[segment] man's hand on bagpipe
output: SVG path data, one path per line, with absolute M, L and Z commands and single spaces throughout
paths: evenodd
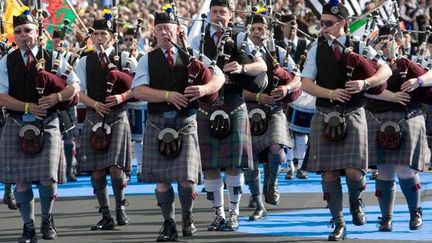
M 397 92 L 392 94 L 392 98 L 393 102 L 403 104 L 401 105 L 405 105 L 410 102 L 411 98 L 409 94 L 405 92 Z
M 97 113 L 101 116 L 104 117 L 104 115 L 108 114 L 109 112 L 110 114 L 110 106 L 108 106 L 108 104 L 101 103 L 99 102 L 95 102 L 94 108 Z
M 111 95 L 107 97 L 106 98 L 105 102 L 108 107 L 112 107 L 120 104 L 125 101 L 122 95 L 121 94 L 117 94 L 115 95 Z
M 42 96 L 38 101 L 39 104 L 43 106 L 43 107 L 47 109 L 52 107 L 58 103 L 59 102 L 57 93 L 52 93 L 46 96 Z
M 404 82 L 401 86 L 401 91 L 406 92 L 410 92 L 414 90 L 419 87 L 419 82 L 418 84 L 417 78 L 412 78 Z
M 276 101 L 283 99 L 289 92 L 288 89 L 289 88 L 285 85 L 284 85 L 276 87 L 274 90 L 272 90 L 270 94 L 272 98 Z
M 364 81 L 362 80 L 350 80 L 345 83 L 345 90 L 350 94 L 355 94 L 360 92 L 363 91 Z
M 180 93 L 173 91 L 166 91 L 165 99 L 168 103 L 173 104 L 179 110 L 188 106 L 189 100 L 186 96 Z
M 276 98 L 274 96 L 266 94 L 267 93 L 259 93 L 259 103 L 266 105 L 272 106 L 270 105 L 272 105 L 276 102 Z M 279 99 L 281 99 L 280 97 Z
M 223 68 L 223 72 L 225 72 L 231 74 L 241 74 L 242 72 L 242 65 L 237 62 L 238 61 L 232 61 L 234 62 L 227 63 Z
M 184 92 L 185 98 L 186 96 L 189 100 L 191 102 L 200 98 L 208 94 L 208 92 L 204 85 L 194 85 L 193 86 L 189 86 L 185 88 Z
M 349 92 L 345 89 L 337 89 L 330 91 L 331 94 L 329 96 L 330 100 L 342 102 L 343 103 L 350 100 L 351 98 L 351 96 Z
M 29 113 L 35 115 L 37 117 L 42 118 L 46 116 L 47 112 L 47 108 L 44 103 L 39 105 L 34 103 L 30 103 L 29 106 Z

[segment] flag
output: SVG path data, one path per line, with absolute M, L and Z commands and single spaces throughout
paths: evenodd
M 45 18 L 44 22 L 44 26 L 49 33 L 52 33 L 56 29 L 60 29 L 63 24 L 63 19 L 67 19 L 70 21 L 69 28 L 77 17 L 76 13 L 71 5 L 68 0 L 41 0 L 42 8 L 49 12 L 49 17 Z
M 196 36 L 199 36 L 201 33 L 201 27 L 203 23 L 203 21 L 198 21 L 201 19 L 201 15 L 204 14 L 208 15 L 207 16 L 207 20 L 209 20 L 210 16 L 209 17 L 210 2 L 212 1 L 208 0 L 206 0 L 201 3 L 201 7 L 199 11 L 197 13 L 192 24 L 189 29 L 188 33 L 188 37 L 187 39 L 188 45 L 192 45 L 191 44 L 192 39 Z
M 13 16 L 17 16 L 21 14 L 22 13 L 22 9 L 21 9 L 23 5 L 19 0 L 7 0 L 6 2 L 6 6 L 5 11 L 3 16 L 4 20 L 4 27 L 5 31 L 4 35 L 10 45 L 14 40 L 13 27 L 12 22 L 13 24 Z

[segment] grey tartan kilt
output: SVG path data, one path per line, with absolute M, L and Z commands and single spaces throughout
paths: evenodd
M 264 134 L 257 136 L 252 136 L 252 146 L 255 160 L 257 159 L 257 155 L 267 148 L 274 144 L 279 144 L 285 147 L 293 148 L 293 142 L 289 132 L 288 123 L 285 115 L 282 108 L 274 112 L 270 110 L 270 114 L 268 123 L 268 127 Z M 253 109 L 259 107 L 259 104 L 253 102 L 247 102 L 247 107 L 249 112 Z
M 387 164 L 400 165 L 408 165 L 414 169 L 421 171 L 424 169 L 424 163 L 429 161 L 430 155 L 429 149 L 427 143 L 425 121 L 423 114 L 419 113 L 419 114 L 409 119 L 404 121 L 399 124 L 402 130 L 402 138 L 400 147 L 393 150 L 384 149 L 378 144 L 377 133 L 382 123 L 389 120 L 396 122 L 398 122 L 405 117 L 405 111 L 401 112 L 397 112 L 387 111 L 389 112 L 377 113 L 373 113 L 367 112 L 368 127 L 369 159 L 369 165 Z
M 103 121 L 103 117 L 99 115 L 92 109 L 88 109 L 81 133 L 80 140 L 80 147 L 78 163 L 78 170 L 81 172 L 87 172 L 106 169 L 111 166 L 115 166 L 125 171 L 131 171 L 132 152 L 131 133 L 128 118 L 127 119 L 126 105 L 122 104 L 107 115 L 106 123 L 111 126 L 112 137 L 111 138 L 111 143 L 106 151 L 97 151 L 93 149 L 90 143 L 90 138 L 92 126 L 97 123 Z
M 336 108 L 318 107 L 312 118 L 311 127 L 311 131 L 309 135 L 309 152 L 307 168 L 308 171 L 316 172 L 336 170 L 351 168 L 357 168 L 365 172 L 368 167 L 368 146 L 366 114 L 363 107 L 351 111 L 347 109 L 346 112 L 350 114 L 347 119 L 347 129 L 346 136 L 342 140 L 334 142 L 326 139 L 323 134 L 324 120 L 324 114 L 327 114 Z
M 221 139 L 213 137 L 210 133 L 210 122 L 209 117 L 212 111 L 216 110 L 209 107 L 209 105 L 200 102 L 200 110 L 197 116 L 199 141 L 201 154 L 202 166 L 203 170 L 223 168 L 223 169 L 232 167 L 246 169 L 254 169 L 252 146 L 252 139 L 250 133 L 250 127 L 247 109 L 244 101 L 241 100 L 236 102 L 227 102 L 223 105 L 217 107 L 217 109 L 223 110 L 229 114 L 235 109 L 238 109 L 230 116 L 231 120 L 231 131 L 227 138 Z M 205 114 L 201 111 L 204 110 L 210 114 Z
M 59 119 L 56 118 L 44 124 L 43 147 L 39 152 L 33 155 L 24 154 L 18 147 L 18 133 L 22 126 L 19 122 L 10 117 L 6 117 L 6 123 L 1 134 L 0 143 L 0 181 L 4 183 L 26 183 L 30 182 L 52 180 L 58 183 L 62 183 L 66 182 L 66 163 L 63 148 L 63 143 L 59 128 Z
M 425 116 L 426 122 L 426 132 L 428 136 L 432 136 L 432 106 L 427 104 L 422 104 L 422 110 Z
M 147 119 L 143 144 L 143 157 L 141 179 L 146 182 L 167 183 L 175 181 L 190 180 L 188 181 L 198 182 L 198 176 L 201 169 L 201 161 L 198 138 L 196 116 L 194 115 L 184 118 L 176 118 L 174 121 L 170 122 L 165 118 L 163 116 L 150 114 L 148 120 Z M 169 158 L 163 155 L 159 152 L 158 135 L 161 130 L 168 127 L 172 128 L 181 133 L 181 149 L 178 155 L 173 158 Z

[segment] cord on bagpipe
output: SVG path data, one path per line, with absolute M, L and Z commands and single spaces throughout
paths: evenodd
M 140 34 L 140 30 L 144 22 L 144 20 L 138 17 L 136 26 L 134 30 L 134 33 L 131 46 L 130 45 L 128 60 L 127 58 L 126 63 L 122 70 L 127 73 L 131 75 L 134 75 L 131 70 L 131 64 L 134 52 L 138 49 L 138 41 Z
M 42 11 L 39 8 L 37 11 L 37 23 L 39 32 L 38 41 L 39 49 L 42 57 L 38 60 L 31 52 L 31 55 L 33 55 L 33 59 L 37 60 L 36 69 L 37 71 L 35 79 L 37 92 L 42 97 L 54 93 L 58 93 L 65 89 L 67 85 L 68 74 L 72 71 L 72 67 L 67 68 L 69 71 L 66 77 L 66 73 L 60 77 L 53 73 L 49 71 L 47 71 L 45 67 L 46 61 L 44 57 L 43 42 L 43 36 L 44 32 Z M 79 100 L 78 96 L 74 96 L 72 99 L 60 102 L 53 107 L 56 109 L 61 110 L 65 110 L 70 107 L 74 106 L 78 104 Z M 31 50 L 31 46 L 27 45 L 27 49 Z M 37 6 L 40 6 L 39 2 Z
M 352 47 L 347 47 L 343 44 L 338 41 L 334 36 L 330 36 L 333 42 L 338 44 L 343 50 L 343 52 L 346 58 L 347 80 L 364 80 L 372 76 L 377 72 L 378 68 L 378 64 L 372 61 L 361 55 L 354 52 Z M 366 93 L 374 95 L 377 95 L 383 92 L 387 87 L 387 83 L 383 83 L 383 84 L 376 86 L 366 90 Z

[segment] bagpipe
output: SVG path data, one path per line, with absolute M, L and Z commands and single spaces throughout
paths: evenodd
M 347 48 L 344 44 L 340 43 L 335 37 L 331 36 L 332 40 L 336 43 L 343 49 L 343 53 L 340 60 L 345 60 L 347 73 L 346 74 L 347 81 L 354 80 L 364 80 L 374 75 L 378 68 L 376 63 L 371 61 L 363 56 L 354 52 L 352 47 Z M 346 105 L 344 102 L 342 112 L 334 111 L 329 113 L 325 115 L 324 122 L 324 128 L 323 130 L 325 138 L 330 141 L 337 141 L 341 140 L 345 137 L 347 128 L 347 114 L 345 110 Z M 377 86 L 365 91 L 366 93 L 373 94 L 378 94 L 383 92 L 387 87 L 387 83 Z
M 144 22 L 144 20 L 138 17 L 136 26 L 134 30 L 134 34 L 133 36 L 132 43 L 129 50 L 129 56 L 127 60 L 126 61 L 125 67 L 122 70 L 127 73 L 131 75 L 133 75 L 133 73 L 131 71 L 131 64 L 133 56 L 133 54 L 138 48 L 138 38 L 140 34 L 140 30 Z
M 116 65 L 112 62 L 106 53 L 104 47 L 100 44 L 99 49 L 103 54 L 104 59 L 107 66 L 101 68 L 108 68 L 109 72 L 106 78 L 106 97 L 112 94 L 121 94 L 127 91 L 131 88 L 133 77 L 130 75 L 119 70 Z M 106 115 L 105 115 L 102 122 L 99 122 L 93 125 L 90 136 L 90 141 L 92 148 L 98 151 L 105 151 L 109 146 L 111 142 L 112 133 L 110 125 L 106 123 Z
M 25 114 L 31 119 L 22 126 L 19 131 L 18 136 L 18 146 L 22 152 L 26 154 L 31 155 L 38 153 L 42 149 L 43 145 L 44 137 L 44 124 L 42 118 L 35 119 L 33 115 Z M 43 17 L 40 11 L 38 11 L 37 14 L 39 34 L 38 39 L 38 43 L 40 51 L 42 55 L 41 59 L 38 60 L 37 59 L 32 52 L 33 60 L 37 60 L 36 68 L 37 69 L 36 80 L 36 88 L 38 93 L 40 97 L 59 91 L 46 90 L 46 83 L 52 84 L 53 83 L 60 78 L 55 75 L 48 72 L 44 70 L 45 63 L 42 39 L 43 28 L 42 21 Z M 26 43 L 28 50 L 31 50 L 29 43 Z M 29 10 L 25 10 L 29 12 L 24 14 L 31 14 Z M 50 85 L 48 89 L 52 89 L 52 85 Z M 65 80 L 61 80 L 64 84 L 65 84 Z M 26 106 L 29 106 L 27 102 Z
M 59 77 L 57 74 L 60 63 L 61 52 L 57 52 L 57 56 L 53 62 L 52 72 L 45 70 L 45 65 L 46 61 L 44 58 L 44 53 L 42 49 L 43 45 L 40 45 L 41 49 L 42 57 L 36 65 L 37 72 L 35 80 L 36 84 L 36 88 L 40 96 L 45 96 L 54 93 L 62 92 L 61 91 L 66 88 L 67 84 L 66 80 L 73 69 L 73 63 L 71 66 L 68 62 L 67 65 L 66 72 Z M 54 108 L 61 111 L 78 104 L 79 100 L 78 96 L 75 96 L 71 99 L 66 101 L 60 102 L 54 106 Z M 64 20 L 64 24 L 62 30 L 61 40 L 59 46 L 63 43 L 69 20 Z M 39 17 L 39 42 L 42 42 L 43 37 L 41 33 L 43 33 L 42 18 L 43 17 Z
M 280 86 L 288 85 L 292 82 L 294 77 L 300 75 L 297 66 L 291 75 L 284 67 L 283 69 L 277 60 L 276 47 L 274 42 L 273 31 L 275 22 L 269 20 L 268 25 L 268 36 L 263 36 L 261 42 L 262 42 L 261 46 L 265 51 L 267 55 L 271 60 L 272 64 L 272 69 L 271 74 L 269 78 L 272 82 L 269 82 L 270 87 L 266 89 L 270 92 Z M 263 135 L 268 127 L 269 113 L 273 108 L 272 106 L 261 106 L 254 109 L 249 112 L 249 118 L 251 126 L 251 134 L 255 136 Z M 292 92 L 289 90 L 285 97 L 280 100 L 285 103 L 289 103 L 294 101 L 301 95 L 302 91 L 300 88 Z M 271 5 L 268 5 L 267 8 L 269 13 L 271 13 Z M 264 40 L 267 40 L 267 43 L 263 43 Z

